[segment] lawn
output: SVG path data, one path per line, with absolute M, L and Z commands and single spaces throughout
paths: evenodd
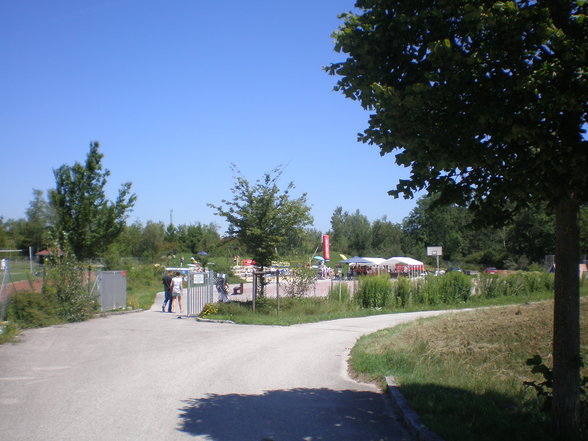
M 386 330 L 361 338 L 352 351 L 352 368 L 358 378 L 382 384 L 383 376 L 393 376 L 410 405 L 420 416 L 424 424 L 448 441 L 478 440 L 482 441 L 527 440 L 550 440 L 549 423 L 533 390 L 523 386 L 523 381 L 544 380 L 537 374 L 532 374 L 526 360 L 539 354 L 547 366 L 551 366 L 551 354 L 553 301 L 542 301 L 449 314 Z M 582 348 L 581 353 L 585 355 L 588 351 L 588 302 L 584 298 L 581 303 Z

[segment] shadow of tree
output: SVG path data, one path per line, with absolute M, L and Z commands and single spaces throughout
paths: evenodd
M 337 391 L 326 389 L 294 389 L 268 391 L 259 395 L 242 395 L 238 394 L 220 395 L 212 394 L 203 398 L 187 400 L 185 406 L 180 411 L 180 426 L 178 430 L 194 435 L 207 436 L 216 441 L 283 441 L 287 440 L 320 441 L 375 441 L 408 440 L 408 435 L 401 423 L 396 420 L 384 394 L 376 392 L 356 391 L 349 390 Z
M 401 392 L 408 402 L 410 407 L 415 410 L 422 423 L 446 440 L 507 441 L 524 441 L 528 440 L 541 441 L 552 440 L 549 422 L 544 415 L 532 401 L 523 406 L 518 402 L 507 396 L 493 391 L 486 391 L 482 393 L 474 393 L 461 389 L 442 386 L 434 384 L 410 384 L 402 386 Z

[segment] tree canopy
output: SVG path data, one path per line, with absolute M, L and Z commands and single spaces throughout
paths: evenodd
M 295 187 L 291 181 L 283 192 L 278 186 L 278 181 L 281 176 L 283 169 L 279 167 L 264 175 L 252 185 L 233 165 L 234 179 L 234 184 L 231 190 L 233 194 L 233 200 L 223 200 L 220 205 L 208 204 L 216 210 L 216 214 L 225 218 L 228 224 L 228 232 L 229 236 L 238 238 L 259 266 L 270 266 L 277 255 L 278 249 L 286 243 L 292 232 L 297 230 L 302 232 L 304 227 L 313 223 L 305 193 L 297 198 L 292 198 L 290 193 Z
M 588 144 L 583 137 L 588 97 L 588 77 L 586 73 L 586 56 L 588 29 L 583 20 L 587 7 L 585 2 L 556 1 L 492 1 L 448 0 L 441 2 L 359 0 L 356 4 L 362 14 L 343 13 L 345 23 L 335 32 L 336 50 L 350 55 L 346 61 L 329 65 L 329 73 L 340 76 L 336 88 L 372 112 L 368 128 L 359 136 L 363 142 L 379 145 L 382 155 L 397 150 L 396 163 L 411 168 L 410 179 L 400 181 L 391 194 L 412 196 L 413 192 L 424 188 L 441 195 L 441 200 L 469 205 L 473 209 L 484 208 L 484 217 L 523 205 L 536 198 L 554 204 L 562 198 L 583 202 L 588 199 Z
M 54 171 L 56 187 L 50 191 L 50 204 L 55 216 L 55 223 L 54 228 L 60 239 L 67 241 L 75 255 L 79 259 L 93 258 L 103 253 L 112 242 L 117 238 L 124 228 L 126 219 L 136 200 L 136 196 L 131 193 L 131 182 L 121 184 L 116 201 L 112 202 L 105 197 L 105 188 L 110 171 L 102 169 L 102 161 L 103 155 L 99 151 L 99 142 L 92 142 L 84 165 L 77 162 L 72 166 L 63 165 Z
M 343 13 L 344 24 L 335 32 L 336 50 L 348 54 L 347 60 L 329 65 L 328 72 L 339 77 L 336 88 L 371 112 L 368 128 L 359 137 L 361 141 L 379 146 L 382 155 L 397 151 L 396 164 L 410 168 L 410 179 L 400 180 L 390 195 L 411 197 L 417 189 L 439 194 L 438 204 L 455 203 L 469 208 L 479 221 L 500 222 L 531 202 L 545 203 L 556 213 L 555 244 L 556 264 L 553 360 L 554 381 L 553 418 L 557 439 L 575 439 L 579 432 L 579 286 L 578 277 L 579 237 L 578 212 L 588 200 L 588 148 L 584 128 L 587 122 L 588 80 L 586 69 L 586 52 L 588 48 L 587 2 L 563 0 L 446 0 L 435 2 L 416 0 L 357 0 L 358 13 Z

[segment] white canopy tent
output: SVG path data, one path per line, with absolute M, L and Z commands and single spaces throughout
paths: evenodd
M 385 258 L 365 257 L 354 256 L 350 258 L 345 260 L 340 261 L 340 263 L 354 264 L 359 265 L 374 265 L 376 266 L 381 265 L 381 263 L 387 259 L 383 259 Z
M 424 263 L 415 259 L 408 257 L 393 257 L 384 260 L 379 266 L 385 267 L 387 271 L 402 273 L 404 273 L 410 276 L 415 276 L 419 274 L 424 271 Z

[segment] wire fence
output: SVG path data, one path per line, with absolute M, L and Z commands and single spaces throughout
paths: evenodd
M 6 307 L 10 296 L 22 292 L 42 292 L 44 286 L 46 281 L 46 266 L 24 257 L 18 257 L 16 258 L 2 258 L 0 270 L 0 321 L 6 320 Z M 88 287 L 90 291 L 97 276 L 97 272 L 90 268 L 86 269 L 81 269 L 84 282 Z

